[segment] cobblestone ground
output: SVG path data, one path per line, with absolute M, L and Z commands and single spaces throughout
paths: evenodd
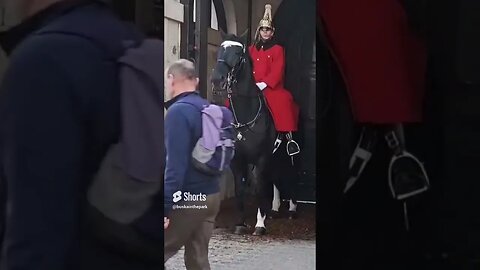
M 217 229 L 214 233 L 210 242 L 209 259 L 212 270 L 273 270 L 306 270 L 315 269 L 315 241 L 270 239 L 266 237 L 261 238 L 250 236 L 237 236 L 223 230 Z M 166 270 L 185 270 L 183 258 L 183 248 L 179 253 L 170 259 L 166 264 Z

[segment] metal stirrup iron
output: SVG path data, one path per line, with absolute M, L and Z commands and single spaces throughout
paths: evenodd
M 300 148 L 297 142 L 293 140 L 292 134 L 293 133 L 289 132 L 286 134 L 286 138 L 288 141 L 286 146 L 287 152 L 289 156 L 293 156 L 299 153 L 300 153 Z M 293 149 L 296 149 L 292 151 L 294 152 L 291 152 L 292 148 Z M 293 145 L 293 146 L 291 145 L 292 143 Z

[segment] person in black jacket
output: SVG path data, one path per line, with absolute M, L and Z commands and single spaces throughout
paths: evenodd
M 120 92 L 115 61 L 122 40 L 143 40 L 143 35 L 122 23 L 102 1 L 88 0 L 12 0 L 19 12 L 27 17 L 23 22 L 0 36 L 2 48 L 10 55 L 9 65 L 2 83 L 0 101 L 0 176 L 3 189 L 2 200 L 7 200 L 3 206 L 3 237 L 0 270 L 47 270 L 104 269 L 156 269 L 105 248 L 92 237 L 83 225 L 82 208 L 85 204 L 86 190 L 108 148 L 119 139 L 120 125 Z

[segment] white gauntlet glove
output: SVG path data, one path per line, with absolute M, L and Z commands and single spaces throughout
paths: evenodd
M 260 83 L 256 83 L 257 87 L 262 91 L 267 87 L 267 84 L 263 82 L 258 82 Z

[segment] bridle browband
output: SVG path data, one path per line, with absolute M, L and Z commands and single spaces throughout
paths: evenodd
M 242 47 L 243 54 L 240 57 L 240 61 L 234 66 L 231 69 L 227 74 L 227 82 L 225 87 L 234 118 L 235 123 L 231 124 L 236 128 L 234 129 L 239 129 L 247 126 L 254 125 L 261 113 L 262 107 L 261 93 L 258 93 L 259 104 L 259 108 L 254 118 L 250 121 L 246 123 L 241 123 L 239 122 L 236 114 L 232 97 L 233 92 L 232 90 L 233 86 L 237 83 L 237 76 L 240 71 L 243 67 L 246 61 L 246 47 L 241 43 L 236 41 L 232 41 L 226 40 L 220 46 L 224 48 L 232 46 L 237 46 Z M 224 59 L 217 59 L 218 62 L 222 62 L 228 66 Z

